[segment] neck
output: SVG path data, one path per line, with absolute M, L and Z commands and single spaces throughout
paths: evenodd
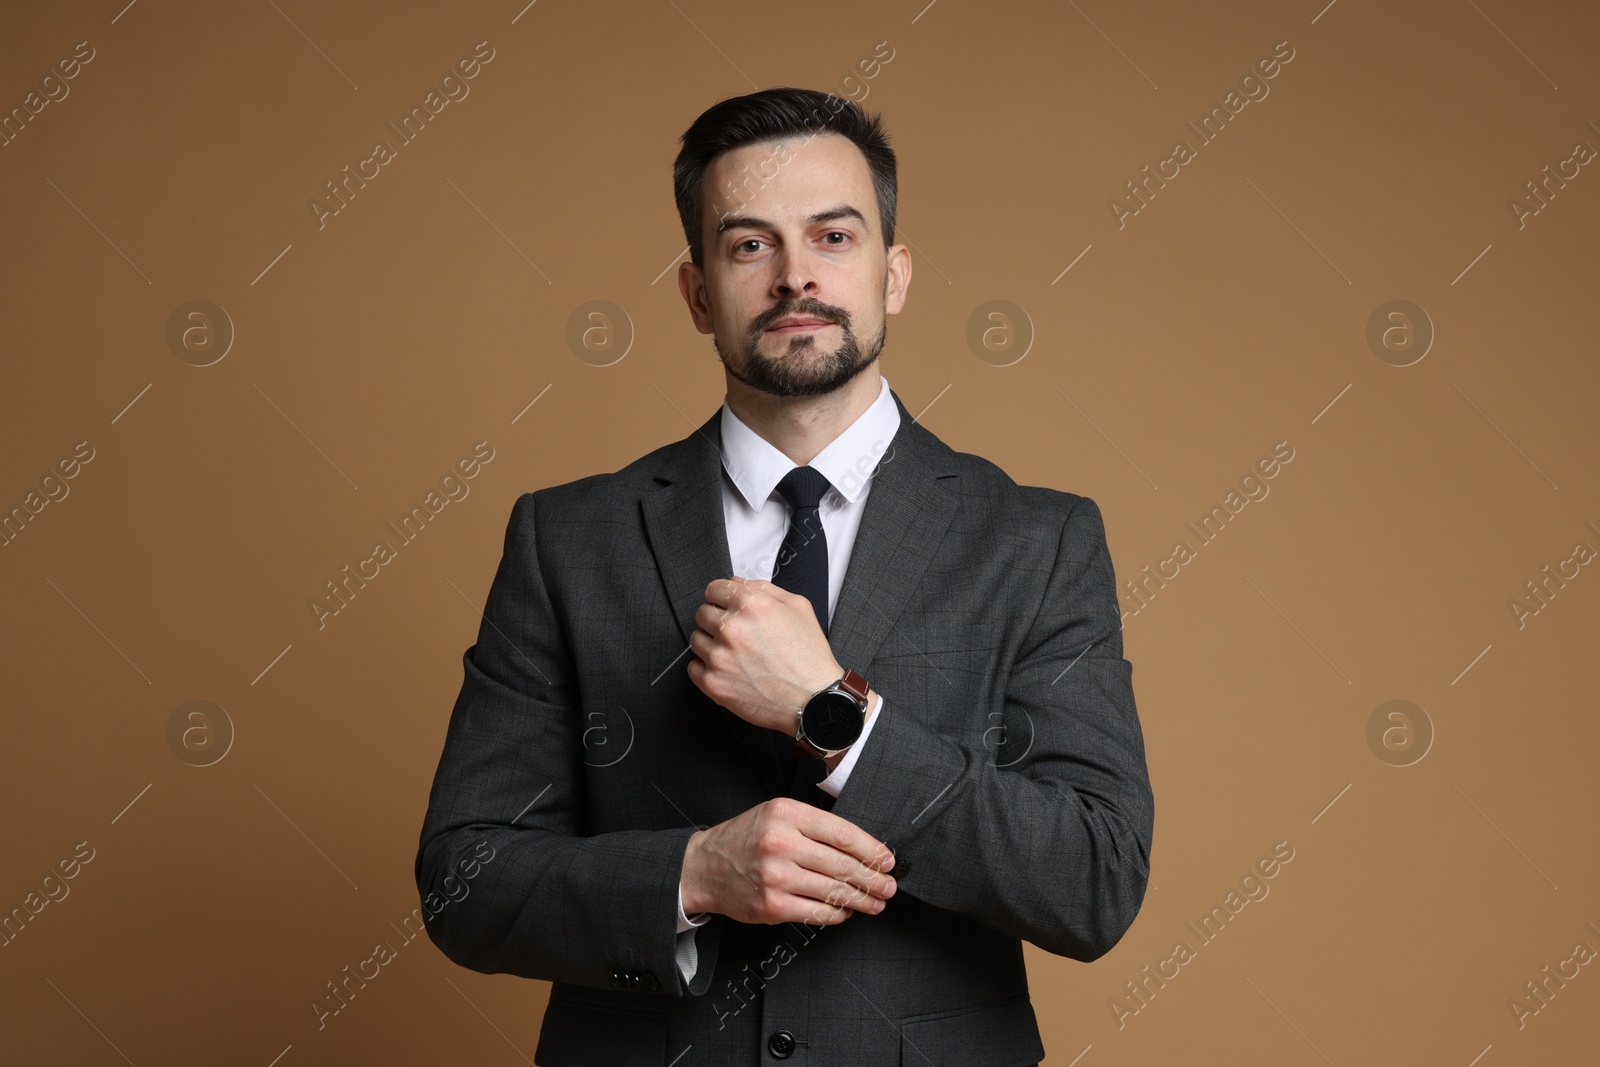
M 875 361 L 836 391 L 821 396 L 779 397 L 758 391 L 727 374 L 727 405 L 740 421 L 798 465 L 805 466 L 847 428 L 875 401 L 882 387 L 882 377 Z

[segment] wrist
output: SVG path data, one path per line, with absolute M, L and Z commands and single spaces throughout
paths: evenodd
M 708 904 L 702 897 L 697 877 L 698 869 L 699 846 L 705 830 L 697 830 L 690 837 L 686 850 L 680 881 L 680 897 L 682 910 L 686 916 L 692 916 L 709 910 Z

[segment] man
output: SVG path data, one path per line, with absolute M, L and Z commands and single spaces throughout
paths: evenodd
M 539 1064 L 896 1064 L 1031 1065 L 1044 1054 L 1028 991 L 1021 940 L 1083 962 L 1105 954 L 1131 925 L 1145 891 L 1154 812 L 1102 517 L 1091 498 L 1016 484 L 987 460 L 953 451 L 915 421 L 876 367 L 889 315 L 902 311 L 912 271 L 908 249 L 893 242 L 897 172 L 879 121 L 831 95 L 775 88 L 715 104 L 687 130 L 675 167 L 676 195 L 691 253 L 678 281 L 696 328 L 711 335 L 727 375 L 725 405 L 693 433 L 615 472 L 525 494 L 516 502 L 431 792 L 415 870 L 432 941 L 463 967 L 554 982 L 535 1057 Z

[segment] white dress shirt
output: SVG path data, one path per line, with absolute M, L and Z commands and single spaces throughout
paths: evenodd
M 771 580 L 780 548 L 790 522 L 790 507 L 775 487 L 797 465 L 735 416 L 725 401 L 720 413 L 723 463 L 722 500 L 730 555 L 735 575 L 752 580 Z M 828 552 L 828 608 L 830 621 L 843 583 L 874 472 L 900 424 L 900 415 L 886 379 L 880 373 L 880 390 L 876 400 L 808 464 L 826 477 L 831 486 L 818 508 Z M 711 915 L 685 916 L 680 882 L 676 950 L 677 964 L 687 984 L 699 966 L 693 931 Z M 838 797 L 884 705 L 882 694 L 874 693 L 878 702 L 859 739 L 818 787 L 833 796 Z

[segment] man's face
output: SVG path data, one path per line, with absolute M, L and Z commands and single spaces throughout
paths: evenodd
M 902 246 L 885 250 L 874 188 L 865 158 L 848 138 L 830 132 L 811 138 L 754 144 L 722 154 L 706 169 L 703 190 L 704 272 L 688 263 L 680 270 L 680 285 L 700 331 L 713 333 L 715 349 L 731 376 L 758 391 L 781 397 L 822 395 L 840 388 L 879 357 L 886 337 L 886 315 L 900 312 L 910 274 L 909 255 Z

